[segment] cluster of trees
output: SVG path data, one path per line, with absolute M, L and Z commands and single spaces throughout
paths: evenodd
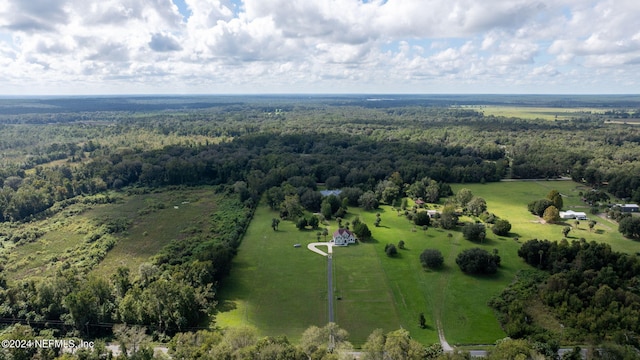
M 486 202 L 483 198 L 474 196 L 469 189 L 463 188 L 455 195 L 456 203 L 463 209 L 463 213 L 479 217 L 485 223 L 465 223 L 462 228 L 462 232 L 465 239 L 475 242 L 483 242 L 486 236 L 487 225 L 492 224 L 491 229 L 494 234 L 501 236 L 507 236 L 511 229 L 511 225 L 508 220 L 500 218 L 494 214 L 487 212 L 487 206 Z
M 467 223 L 462 227 L 462 232 L 465 239 L 475 242 L 483 242 L 486 236 L 486 229 L 485 224 L 479 223 Z
M 425 249 L 420 256 L 420 260 L 424 268 L 437 269 L 441 268 L 444 262 L 444 258 L 442 254 L 439 250 L 435 249 Z
M 500 266 L 501 259 L 496 248 L 492 254 L 481 248 L 472 248 L 461 251 L 456 258 L 456 263 L 462 271 L 468 274 L 495 274 Z
M 199 330 L 195 332 L 178 333 L 168 344 L 169 356 L 175 359 L 214 360 L 224 359 L 287 360 L 330 360 L 351 359 L 354 349 L 349 340 L 349 333 L 332 322 L 322 327 L 311 326 L 304 331 L 298 344 L 292 344 L 286 336 L 272 336 L 260 337 L 254 328 L 231 328 L 221 331 Z M 84 348 L 71 353 L 64 353 L 58 348 L 0 348 L 0 357 L 14 359 L 79 360 L 119 359 L 138 360 L 168 359 L 166 355 L 154 352 L 150 339 L 144 332 L 144 328 L 125 326 L 119 326 L 114 329 L 115 341 L 120 347 L 120 355 L 115 357 L 102 341 L 96 341 L 93 348 Z M 413 339 L 407 330 L 401 329 L 385 333 L 380 329 L 376 329 L 368 337 L 360 351 L 360 359 L 371 360 L 399 359 L 406 360 L 472 360 L 470 352 L 460 351 L 445 353 L 439 343 L 425 346 Z M 492 360 L 515 359 L 558 359 L 558 344 L 554 342 L 545 342 L 519 339 L 505 338 L 496 341 L 495 346 L 488 350 L 487 359 Z M 633 348 L 609 344 L 605 344 L 589 351 L 590 357 L 596 360 L 621 359 L 634 359 L 638 356 Z M 27 325 L 14 325 L 0 335 L 0 339 L 33 341 L 37 340 L 50 339 L 51 335 L 39 334 Z M 562 359 L 571 360 L 582 359 L 580 346 L 562 355 Z M 76 344 L 81 340 L 75 338 Z
M 357 216 L 352 222 L 352 226 L 353 232 L 357 237 L 360 241 L 365 241 L 365 242 L 370 240 L 372 236 L 372 234 L 370 230 L 367 225 L 360 220 Z
M 638 291 L 638 276 L 640 276 L 640 261 L 637 256 L 612 251 L 609 245 L 581 240 L 569 243 L 565 240 L 558 242 L 534 239 L 523 244 L 517 253 L 529 264 L 546 272 L 541 274 L 534 272 L 519 276 L 517 282 L 509 287 L 501 296 L 493 300 L 492 305 L 500 311 L 503 324 L 509 335 L 514 337 L 535 336 L 542 338 L 549 338 L 548 330 L 541 330 L 527 315 L 527 304 L 531 301 L 541 301 L 565 327 L 564 336 L 573 341 L 587 341 L 596 344 L 606 340 L 624 346 L 640 346 L 640 325 L 637 320 L 640 315 L 640 295 Z
M 625 236 L 634 239 L 640 239 L 640 218 L 636 217 L 628 216 L 619 220 L 619 226 L 618 230 Z
M 477 216 L 487 211 L 487 206 L 486 202 L 483 198 L 474 196 L 470 190 L 466 188 L 463 188 L 458 191 L 455 198 L 457 203 L 462 209 L 463 213 L 472 215 Z
M 561 194 L 556 190 L 552 190 L 547 194 L 546 198 L 533 201 L 528 204 L 528 210 L 533 214 L 543 218 L 547 223 L 554 223 L 560 221 L 559 211 L 563 206 L 563 200 Z

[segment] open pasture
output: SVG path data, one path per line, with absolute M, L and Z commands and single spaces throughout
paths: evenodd
M 100 264 L 93 270 L 101 274 L 109 275 L 115 272 L 118 267 L 128 267 L 135 275 L 140 264 L 147 261 L 161 249 L 172 241 L 184 238 L 191 232 L 198 231 L 206 231 L 208 227 L 208 216 L 216 210 L 217 195 L 211 187 L 202 187 L 131 196 L 118 206 L 104 206 L 91 211 L 86 215 L 98 218 L 123 217 L 131 220 L 131 224 L 125 233 L 121 234 L 117 243 Z
M 604 242 L 612 246 L 615 251 L 635 253 L 640 251 L 640 242 L 627 239 L 618 232 L 618 225 L 613 221 L 589 213 L 590 207 L 581 201 L 580 192 L 590 191 L 588 187 L 572 181 L 543 181 L 515 181 L 481 184 L 455 184 L 451 186 L 455 192 L 463 188 L 469 188 L 475 196 L 483 197 L 487 201 L 488 211 L 508 220 L 512 223 L 511 233 L 513 237 L 518 237 L 520 242 L 535 238 L 539 239 L 558 240 L 563 238 L 562 229 L 566 226 L 572 226 L 567 238 L 569 241 L 584 238 L 588 241 Z M 543 198 L 554 188 L 562 194 L 564 206 L 562 210 L 571 210 L 585 212 L 589 218 L 598 222 L 592 231 L 589 230 L 588 221 L 581 221 L 577 225 L 575 220 L 568 220 L 559 224 L 542 224 L 538 217 L 528 212 L 527 204 L 532 201 Z
M 107 276 L 115 272 L 118 267 L 127 267 L 136 275 L 140 264 L 146 262 L 169 242 L 185 237 L 192 231 L 208 231 L 208 217 L 216 208 L 217 196 L 209 186 L 201 188 L 176 189 L 146 194 L 129 195 L 112 193 L 112 197 L 120 199 L 115 203 L 105 204 L 74 204 L 48 219 L 35 222 L 22 224 L 15 231 L 27 232 L 37 230 L 42 231 L 42 236 L 33 241 L 15 245 L 7 243 L 3 251 L 7 257 L 7 265 L 4 272 L 9 281 L 52 276 L 63 262 L 86 269 L 91 267 L 93 272 Z M 102 258 L 97 253 L 102 251 L 94 248 L 108 236 L 116 243 Z M 126 229 L 112 233 L 105 233 L 105 223 L 126 223 Z M 95 233 L 102 235 L 96 240 L 92 237 Z
M 346 222 L 358 216 L 371 227 L 374 241 L 334 249 L 335 320 L 338 324 L 350 332 L 352 342 L 359 347 L 376 327 L 389 331 L 401 328 L 408 329 L 414 338 L 426 344 L 438 342 L 436 322 L 440 318 L 450 343 L 490 343 L 505 336 L 486 302 L 510 282 L 520 262 L 514 256 L 517 246 L 516 242 L 505 240 L 488 240 L 483 247 L 490 249 L 497 247 L 501 253 L 510 254 L 504 270 L 495 277 L 483 278 L 468 277 L 460 272 L 455 263 L 455 255 L 463 249 L 477 245 L 464 240 L 459 232 L 453 231 L 449 238 L 446 231 L 435 229 L 413 231 L 413 224 L 385 205 L 380 209 L 382 220 L 380 228 L 372 227 L 376 212 L 367 212 L 352 208 Z M 326 259 L 305 249 L 307 243 L 317 241 L 315 231 L 298 231 L 291 222 L 282 221 L 278 231 L 271 230 L 271 218 L 277 214 L 260 205 L 239 250 L 230 277 L 225 280 L 220 292 L 224 310 L 216 314 L 216 325 L 220 327 L 247 325 L 256 327 L 261 334 L 286 335 L 295 341 L 309 325 L 323 326 L 327 321 L 327 298 Z M 424 271 L 419 261 L 419 254 L 428 247 L 441 249 L 446 259 L 444 269 L 437 271 Z M 396 243 L 403 239 L 407 247 L 394 258 L 387 257 L 384 252 L 385 243 Z M 427 329 L 420 329 L 418 319 L 423 312 L 427 320 Z M 337 229 L 333 221 L 328 224 L 330 232 Z M 293 248 L 294 243 L 302 243 L 302 248 Z
M 563 196 L 565 208 L 586 211 L 578 193 L 587 189 L 580 184 L 569 181 L 518 181 L 483 184 L 469 184 L 453 185 L 454 191 L 465 188 L 486 199 L 489 211 L 509 220 L 513 226 L 509 237 L 496 236 L 489 231 L 483 245 L 464 240 L 460 231 L 431 228 L 425 231 L 417 228 L 394 209 L 386 205 L 373 212 L 351 207 L 345 221 L 351 221 L 357 216 L 370 226 L 374 241 L 334 249 L 334 285 L 336 322 L 350 332 L 352 342 L 358 347 L 365 343 L 367 335 L 377 327 L 389 331 L 402 327 L 409 330 L 414 338 L 426 344 L 438 342 L 437 321 L 441 323 L 450 344 L 491 344 L 505 335 L 487 302 L 502 291 L 513 279 L 518 270 L 529 267 L 516 255 L 521 243 L 532 238 L 562 239 L 562 225 L 543 224 L 527 211 L 527 202 L 545 197 L 551 189 L 557 189 Z M 326 258 L 306 250 L 306 244 L 317 241 L 315 230 L 299 231 L 290 221 L 282 221 L 277 232 L 271 229 L 271 219 L 278 214 L 261 205 L 258 209 L 241 245 L 230 276 L 218 291 L 224 308 L 216 316 L 216 326 L 223 327 L 246 325 L 253 326 L 263 335 L 286 335 L 295 342 L 309 325 L 323 326 L 327 320 Z M 573 227 L 568 240 L 581 238 L 610 243 L 615 250 L 633 252 L 640 251 L 640 243 L 626 239 L 618 233 L 616 224 L 597 217 L 598 225 L 590 232 L 585 221 L 577 225 L 571 219 L 567 224 Z M 458 253 L 470 247 L 481 247 L 489 251 L 497 249 L 502 261 L 499 271 L 495 276 L 470 276 L 461 272 L 454 261 Z M 441 250 L 445 259 L 444 268 L 435 271 L 422 269 L 419 259 L 420 254 L 426 247 Z M 383 250 L 387 243 L 397 244 L 402 239 L 406 244 L 395 258 L 387 257 Z M 418 321 L 420 312 L 427 318 L 427 329 L 420 329 Z M 382 215 L 380 227 L 373 226 L 377 211 Z M 331 220 L 327 225 L 331 234 L 338 226 Z M 296 243 L 302 244 L 302 248 L 293 248 Z
M 550 107 L 516 106 L 491 106 L 479 105 L 477 106 L 469 106 L 469 108 L 482 112 L 486 116 L 494 115 L 495 116 L 510 117 L 526 119 L 562 120 L 566 120 L 582 116 L 586 114 L 599 114 L 603 113 L 603 109 L 589 108 L 572 108 Z

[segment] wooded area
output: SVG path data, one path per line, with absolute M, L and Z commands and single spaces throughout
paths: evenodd
M 8 266 L 7 250 L 40 240 L 45 230 L 21 225 L 48 219 L 75 206 L 84 209 L 117 201 L 115 194 L 143 194 L 157 190 L 210 185 L 219 204 L 207 221 L 207 232 L 194 231 L 165 247 L 141 269 L 119 268 L 110 279 L 89 273 L 103 259 L 130 224 L 122 219 L 111 219 L 87 236 L 87 261 L 75 263 L 61 259 L 51 260 L 57 267 L 55 278 L 14 281 L 0 281 L 0 318 L 29 323 L 35 328 L 56 327 L 60 334 L 107 335 L 113 323 L 142 324 L 158 339 L 204 325 L 216 305 L 216 285 L 230 271 L 231 261 L 257 205 L 262 198 L 285 219 L 296 219 L 305 210 L 323 213 L 326 218 L 340 217 L 339 210 L 349 206 L 376 208 L 378 203 L 398 204 L 404 196 L 434 202 L 453 193 L 447 183 L 483 183 L 511 179 L 568 177 L 629 202 L 640 202 L 640 127 L 604 122 L 621 113 L 637 114 L 638 100 L 618 99 L 625 107 L 603 114 L 580 114 L 571 120 L 552 121 L 484 116 L 480 109 L 450 106 L 461 99 L 437 98 L 427 100 L 416 98 L 372 102 L 362 98 L 334 97 L 304 99 L 293 97 L 180 98 L 0 100 L 0 243 L 3 247 L 0 262 Z M 549 273 L 535 276 L 534 284 L 540 284 L 540 300 L 571 326 L 594 337 L 594 341 L 610 340 L 638 347 L 640 292 L 637 282 L 640 266 L 636 256 L 616 254 L 601 244 L 532 241 L 524 244 L 520 255 L 531 265 Z M 504 295 L 493 304 L 504 314 L 505 328 L 511 337 L 535 336 L 539 340 L 550 341 L 541 330 L 527 328 L 526 300 L 537 295 L 524 288 L 524 299 Z M 336 205 L 322 199 L 317 192 L 318 186 L 344 190 Z M 438 223 L 445 229 L 457 227 L 457 216 L 450 221 L 447 213 Z M 486 211 L 486 203 L 470 205 L 470 215 L 479 216 Z M 481 97 L 468 104 L 498 103 L 502 99 Z M 509 234 L 510 224 L 503 219 L 496 233 Z M 486 253 L 498 266 L 500 257 Z M 589 97 L 592 105 L 608 106 Z M 288 342 L 279 340 L 275 343 L 286 348 Z

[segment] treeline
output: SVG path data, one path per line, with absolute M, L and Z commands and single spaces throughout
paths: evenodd
M 550 309 L 555 317 L 563 326 L 563 336 L 568 340 L 577 342 L 584 341 L 596 344 L 606 341 L 640 347 L 640 324 L 637 320 L 640 316 L 640 260 L 637 255 L 631 255 L 612 251 L 609 245 L 603 243 L 589 242 L 582 240 L 569 243 L 565 240 L 558 242 L 534 239 L 523 244 L 518 253 L 527 263 L 542 270 L 546 273 L 521 273 L 517 281 L 491 302 L 492 306 L 498 310 L 500 319 L 508 335 L 516 338 L 525 337 L 545 340 L 550 338 L 549 330 L 543 329 L 533 322 L 533 315 L 529 311 L 531 304 L 540 302 Z
M 301 335 L 298 344 L 293 344 L 286 336 L 259 336 L 254 328 L 239 327 L 222 330 L 201 330 L 176 334 L 168 344 L 168 355 L 174 359 L 206 360 L 235 359 L 274 360 L 328 360 L 353 359 L 356 352 L 360 360 L 472 360 L 471 354 L 466 351 L 445 352 L 439 342 L 426 346 L 413 339 L 407 330 L 401 329 L 385 333 L 382 329 L 376 329 L 369 335 L 365 344 L 357 351 L 349 341 L 349 333 L 333 322 L 322 327 L 310 326 Z M 107 348 L 103 342 L 97 341 L 93 347 L 64 353 L 59 348 L 7 347 L 0 349 L 0 358 L 16 359 L 69 360 L 129 359 L 136 360 L 168 359 L 167 355 L 154 351 L 150 337 L 145 334 L 143 327 L 120 325 L 114 329 L 114 342 L 121 350 L 121 355 L 113 355 L 113 347 Z M 486 356 L 487 360 L 520 359 L 559 359 L 557 344 L 551 344 L 520 339 L 505 338 L 497 341 L 494 347 L 488 350 Z M 0 335 L 0 340 L 23 340 L 27 343 L 50 338 L 25 325 L 14 325 Z M 633 349 L 617 346 L 602 346 L 595 349 L 589 349 L 590 359 L 635 359 Z M 562 360 L 582 359 L 580 347 L 576 347 L 563 355 Z M 79 345 L 80 339 L 72 339 Z
M 152 186 L 214 184 L 231 184 L 244 180 L 252 193 L 258 194 L 296 176 L 309 178 L 311 182 L 325 182 L 331 178 L 337 187 L 358 187 L 364 190 L 373 190 L 379 181 L 397 171 L 407 184 L 426 177 L 442 182 L 474 182 L 497 181 L 504 176 L 505 168 L 496 161 L 485 159 L 478 154 L 468 153 L 464 147 L 399 141 L 377 142 L 364 137 L 331 134 L 283 135 L 261 134 L 242 137 L 233 141 L 205 146 L 171 146 L 155 151 L 114 151 L 93 157 L 88 163 L 70 166 L 37 167 L 35 173 L 23 177 L 11 176 L 4 179 L 0 199 L 0 220 L 24 220 L 49 208 L 54 202 L 85 194 L 92 194 L 109 189 L 119 189 L 125 186 Z

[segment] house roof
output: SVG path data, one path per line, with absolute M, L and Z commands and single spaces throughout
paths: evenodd
M 354 234 L 350 231 L 346 229 L 341 229 L 343 228 L 336 230 L 333 234 L 334 237 L 339 236 L 341 236 L 345 234 L 349 235 L 353 235 Z
M 586 216 L 586 213 L 582 212 L 577 212 L 570 210 L 568 210 L 564 212 L 559 212 L 559 215 L 562 217 L 564 215 L 583 216 Z
M 337 196 L 341 194 L 342 190 L 336 189 L 334 190 L 321 190 L 320 192 L 322 196 L 328 196 L 332 195 Z

